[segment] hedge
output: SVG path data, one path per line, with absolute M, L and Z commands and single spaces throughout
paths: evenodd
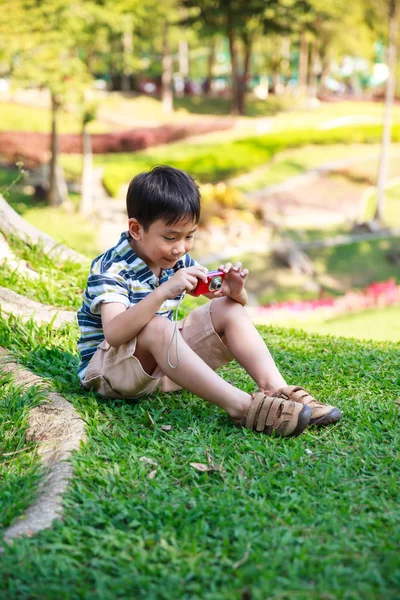
M 203 134 L 219 130 L 224 130 L 232 128 L 235 120 L 227 118 L 204 120 L 192 123 L 187 123 L 164 125 L 157 127 L 144 127 L 133 130 L 113 133 L 91 134 L 93 153 L 98 154 L 136 152 L 154 146 L 173 142 L 190 136 Z M 0 132 L 0 156 L 8 162 L 13 163 L 21 160 L 29 167 L 33 167 L 48 160 L 50 153 L 50 134 L 30 132 L 11 131 L 13 132 Z M 65 154 L 82 154 L 82 136 L 75 134 L 63 134 L 58 136 L 60 151 Z

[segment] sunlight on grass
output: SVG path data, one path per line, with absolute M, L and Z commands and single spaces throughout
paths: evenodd
M 50 133 L 51 129 L 51 114 L 49 109 L 37 107 L 21 105 L 16 103 L 0 101 L 0 131 L 24 131 Z M 58 131 L 60 134 L 69 133 L 81 134 L 82 126 L 78 118 L 71 113 L 61 110 L 58 117 Z M 91 133 L 95 133 L 111 131 L 114 129 L 111 125 L 96 120 L 87 127 Z
M 100 224 L 80 215 L 73 211 L 68 211 L 62 208 L 41 207 L 28 209 L 24 213 L 24 217 L 28 222 L 49 235 L 58 242 L 66 245 L 88 256 L 94 256 L 100 253 L 100 248 L 97 242 L 97 236 Z
M 223 181 L 266 165 L 281 152 L 296 148 L 302 149 L 311 144 L 321 147 L 321 158 L 327 146 L 348 144 L 350 149 L 353 144 L 370 143 L 376 144 L 381 136 L 379 126 L 363 125 L 355 127 L 346 126 L 325 132 L 315 130 L 299 129 L 295 131 L 257 135 L 253 134 L 249 137 L 232 139 L 217 143 L 215 139 L 209 140 L 205 137 L 203 143 L 196 143 L 189 141 L 182 141 L 172 144 L 150 148 L 145 151 L 128 154 L 117 154 L 95 155 L 94 160 L 95 164 L 104 169 L 103 181 L 112 196 L 116 195 L 122 185 L 130 181 L 135 174 L 156 164 L 167 164 L 186 171 L 203 183 Z M 68 156 L 62 158 L 63 164 L 68 172 L 79 173 L 81 168 L 79 157 Z M 393 141 L 400 141 L 400 125 L 393 128 Z M 323 157 L 319 163 L 324 162 Z
M 43 401 L 43 393 L 36 387 L 27 388 L 18 384 L 12 376 L 2 374 L 0 365 L 0 504 L 1 508 L 0 517 L 0 530 L 10 524 L 13 519 L 21 514 L 37 496 L 38 486 L 41 475 L 41 471 L 39 459 L 37 452 L 37 444 L 33 441 L 27 442 L 26 437 L 29 410 Z M 11 329 L 7 323 L 0 321 L 0 336 L 7 328 Z
M 85 419 L 88 442 L 71 457 L 75 475 L 64 496 L 64 517 L 49 530 L 5 546 L 0 565 L 0 595 L 15 600 L 22 598 L 129 598 L 243 600 L 250 588 L 255 599 L 278 597 L 283 600 L 329 598 L 398 598 L 400 525 L 398 506 L 399 462 L 396 458 L 400 440 L 397 405 L 399 364 L 398 345 L 366 344 L 272 328 L 259 328 L 282 372 L 289 382 L 306 386 L 319 400 L 337 405 L 344 413 L 338 426 L 322 429 L 310 428 L 298 438 L 278 439 L 234 427 L 221 409 L 186 392 L 171 394 L 155 393 L 139 402 L 104 400 L 81 389 L 76 376 L 76 327 L 57 331 L 44 327 L 24 333 L 23 326 L 7 332 L 0 318 L 0 345 L 13 344 L 19 361 L 53 380 L 58 392 L 65 396 Z M 249 393 L 256 386 L 235 361 L 220 371 L 224 378 Z M 211 465 L 215 470 L 201 474 L 190 466 L 191 461 Z
M 365 310 L 361 312 L 344 315 L 324 320 L 293 320 L 289 317 L 288 321 L 279 324 L 282 326 L 299 329 L 301 329 L 309 333 L 317 333 L 323 335 L 331 335 L 364 340 L 385 341 L 400 342 L 400 306 Z
M 400 185 L 397 184 L 396 186 L 388 188 L 385 193 L 384 208 L 384 216 L 383 214 L 384 225 L 393 228 L 400 228 Z M 373 217 L 376 209 L 377 197 L 375 193 L 374 193 L 369 196 L 365 212 L 366 216 L 366 220 L 371 220 Z

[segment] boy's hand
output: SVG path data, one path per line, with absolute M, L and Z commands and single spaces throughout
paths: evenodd
M 221 288 L 217 296 L 227 296 L 235 300 L 240 301 L 245 285 L 246 279 L 249 273 L 248 269 L 242 269 L 242 262 L 236 262 L 234 266 L 230 263 L 227 263 L 219 266 L 219 270 L 224 272 L 226 274 Z
M 171 278 L 160 286 L 163 290 L 166 296 L 165 297 L 169 299 L 174 298 L 184 292 L 191 292 L 197 285 L 199 279 L 207 282 L 207 268 L 200 266 L 194 266 L 178 270 Z

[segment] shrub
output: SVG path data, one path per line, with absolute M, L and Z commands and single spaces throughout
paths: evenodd
M 203 134 L 218 130 L 230 129 L 234 123 L 234 119 L 220 118 L 221 119 L 203 120 L 198 122 L 164 125 L 157 127 L 144 127 L 133 130 L 114 133 L 91 134 L 93 153 L 100 154 L 134 152 L 158 145 L 173 142 L 190 136 Z M 0 132 L 0 156 L 12 164 L 22 159 L 28 167 L 36 166 L 48 160 L 50 152 L 50 134 L 26 132 Z M 67 154 L 80 154 L 82 150 L 82 139 L 80 135 L 72 134 L 59 135 L 60 152 Z
M 359 125 L 361 126 L 342 127 L 326 131 L 314 129 L 304 129 L 272 133 L 229 141 L 218 144 L 205 143 L 194 145 L 176 146 L 173 152 L 161 150 L 136 155 L 133 163 L 128 155 L 114 158 L 105 156 L 97 158 L 97 164 L 104 166 L 104 184 L 112 196 L 117 195 L 120 186 L 129 181 L 136 173 L 149 168 L 154 164 L 168 162 L 171 166 L 182 169 L 188 172 L 202 183 L 216 183 L 249 171 L 269 162 L 276 154 L 286 149 L 297 148 L 312 144 L 320 145 L 364 143 L 377 143 L 381 138 L 381 127 L 376 125 Z M 392 126 L 392 141 L 400 141 L 400 124 Z
M 249 203 L 245 201 L 242 193 L 237 189 L 227 186 L 224 182 L 220 182 L 215 185 L 211 184 L 200 185 L 201 199 L 201 211 L 200 224 L 205 225 L 213 218 L 217 218 L 222 222 L 226 220 L 228 212 L 231 215 L 233 210 L 238 216 L 240 214 L 242 219 L 247 220 L 244 213 L 254 213 L 253 207 L 249 206 Z

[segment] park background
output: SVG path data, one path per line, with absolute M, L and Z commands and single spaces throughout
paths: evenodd
M 192 0 L 141 1 L 1 0 L 0 9 L 0 342 L 20 361 L 56 387 L 85 416 L 90 441 L 73 460 L 77 477 L 65 501 L 66 521 L 30 540 L 26 538 L 6 551 L 1 588 L 9 598 L 116 597 L 289 598 L 397 598 L 400 581 L 399 562 L 393 549 L 400 538 L 400 525 L 396 511 L 397 411 L 400 321 L 400 89 L 398 53 L 398 4 L 396 0 L 273 1 Z M 307 454 L 301 440 L 276 445 L 230 430 L 220 413 L 187 393 L 171 401 L 162 394 L 140 406 L 103 402 L 91 394 L 82 395 L 75 376 L 77 328 L 73 321 L 58 327 L 56 313 L 73 315 L 79 307 L 91 259 L 115 244 L 126 225 L 125 194 L 131 177 L 156 164 L 168 164 L 188 171 L 200 185 L 203 211 L 193 256 L 211 269 L 224 261 L 241 260 L 248 269 L 249 312 L 283 368 L 327 402 L 337 399 L 349 420 L 330 433 L 306 433 Z M 28 411 L 44 398 L 35 387 L 27 391 L 5 376 L 0 392 L 2 417 L 2 528 L 8 527 L 37 498 L 44 475 L 36 441 L 26 443 Z M 250 381 L 237 365 L 223 372 L 232 381 L 251 391 Z M 35 319 L 42 307 L 52 307 L 48 325 Z M 183 315 L 200 301 L 187 298 L 180 309 Z M 190 460 L 207 467 L 204 472 L 191 473 Z M 37 543 L 43 551 L 40 557 L 30 553 Z M 68 584 L 63 590 L 58 580 L 61 572 Z

